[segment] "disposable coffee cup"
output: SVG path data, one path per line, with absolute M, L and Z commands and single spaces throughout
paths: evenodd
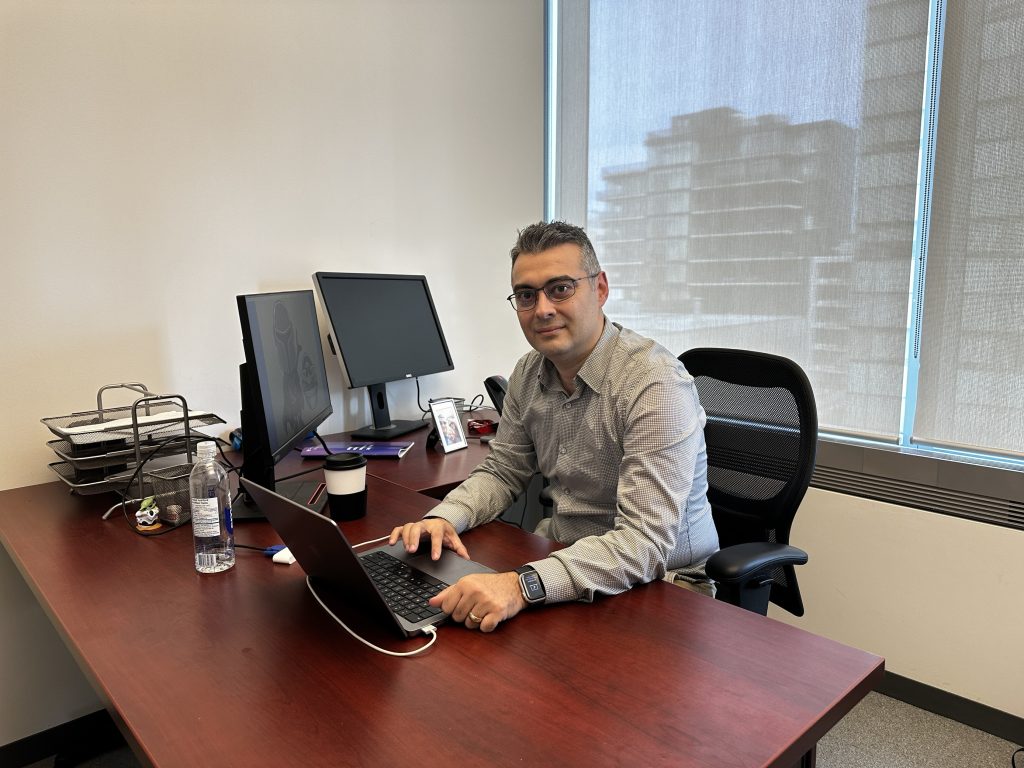
M 327 457 L 324 464 L 324 473 L 328 497 L 328 507 L 331 518 L 336 521 L 354 520 L 365 516 L 367 496 L 366 483 L 366 458 L 358 454 L 337 454 Z

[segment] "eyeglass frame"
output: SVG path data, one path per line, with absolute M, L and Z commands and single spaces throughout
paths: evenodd
M 538 288 L 527 287 L 518 289 L 505 298 L 516 312 L 523 312 L 535 309 L 539 296 L 542 291 L 549 301 L 553 303 L 559 303 L 569 300 L 575 295 L 577 286 L 581 281 L 599 277 L 601 271 L 578 278 L 566 277 L 559 277 L 553 278 Z M 569 295 L 559 298 L 553 297 L 549 292 L 549 288 L 565 283 L 572 284 L 572 291 Z M 518 307 L 516 301 L 517 294 L 525 291 L 533 291 L 534 299 L 531 305 L 527 307 Z

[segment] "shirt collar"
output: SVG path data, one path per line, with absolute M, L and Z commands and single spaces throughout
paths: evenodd
M 577 379 L 585 384 L 593 391 L 600 392 L 607 376 L 609 366 L 614 348 L 622 327 L 618 324 L 605 319 L 604 329 L 596 345 L 577 374 Z M 557 371 L 552 363 L 544 358 L 538 376 L 539 382 L 544 389 L 561 389 L 561 385 Z

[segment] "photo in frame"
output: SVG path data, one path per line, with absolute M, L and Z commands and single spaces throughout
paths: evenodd
M 429 405 L 439 442 L 444 452 L 447 453 L 468 447 L 468 442 L 463 430 L 460 416 L 454 400 L 448 399 L 430 401 Z

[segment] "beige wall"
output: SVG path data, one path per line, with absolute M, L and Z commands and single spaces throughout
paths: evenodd
M 519 227 L 541 217 L 543 173 L 543 5 L 541 0 L 79 0 L 1 0 L 0 15 L 0 245 L 3 280 L 4 375 L 0 379 L 0 488 L 50 481 L 48 435 L 39 418 L 91 408 L 99 385 L 138 379 L 158 390 L 183 393 L 193 406 L 215 411 L 237 426 L 239 403 L 237 366 L 243 356 L 234 297 L 238 293 L 310 287 L 315 270 L 425 273 L 430 283 L 456 365 L 455 372 L 423 378 L 423 398 L 448 394 L 473 397 L 489 374 L 507 371 L 526 347 L 513 314 L 502 302 L 509 289 L 507 252 Z M 6 618 L 0 624 L 0 746 L 100 707 L 6 555 L 0 552 L 0 589 Z M 336 362 L 328 360 L 335 408 L 328 431 L 366 424 L 365 390 L 345 391 Z M 412 382 L 389 387 L 395 417 L 418 415 Z
M 809 563 L 797 570 L 807 612 L 799 620 L 773 606 L 770 615 L 810 631 L 884 656 L 889 671 L 1023 718 L 1024 698 L 1021 687 L 1021 650 L 1024 646 L 1024 613 L 1020 611 L 1024 589 L 1024 532 L 1022 532 L 811 488 L 795 520 L 790 542 L 809 551 Z

